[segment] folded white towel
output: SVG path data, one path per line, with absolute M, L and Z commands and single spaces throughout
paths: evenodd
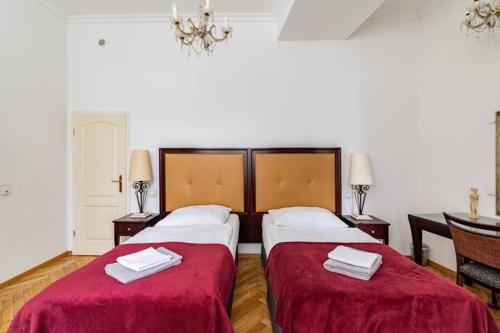
M 367 281 L 374 275 L 381 265 L 382 261 L 381 257 L 375 261 L 374 265 L 370 268 L 365 268 L 351 265 L 338 261 L 332 259 L 328 259 L 323 265 L 326 270 L 336 273 L 348 276 L 354 278 Z
M 139 272 L 146 270 L 159 265 L 163 264 L 172 260 L 172 256 L 164 254 L 150 247 L 144 250 L 124 256 L 117 258 L 117 262 L 123 266 L 134 271 Z
M 155 249 L 164 254 L 172 256 L 172 260 L 165 263 L 140 272 L 133 271 L 125 267 L 118 263 L 112 263 L 105 266 L 105 270 L 106 274 L 125 284 L 147 277 L 160 272 L 174 266 L 176 266 L 182 263 L 182 256 L 176 253 L 162 247 Z
M 339 246 L 328 254 L 328 258 L 345 263 L 350 265 L 362 267 L 367 268 L 372 268 L 378 259 L 382 258 L 380 254 L 373 253 L 355 249 L 349 247 L 343 246 Z

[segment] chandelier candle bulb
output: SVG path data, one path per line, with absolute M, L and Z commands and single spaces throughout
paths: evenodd
M 173 19 L 177 19 L 178 14 L 176 5 L 175 2 L 172 6 L 172 15 Z

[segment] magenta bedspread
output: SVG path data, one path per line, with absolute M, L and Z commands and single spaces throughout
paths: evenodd
M 236 266 L 229 250 L 223 245 L 205 244 L 170 243 L 121 245 L 80 269 L 52 284 L 28 302 L 16 315 L 9 329 L 8 333 L 63 332 L 152 332 L 233 332 L 229 316 L 226 311 L 226 303 L 230 297 L 236 272 Z M 144 249 L 151 246 L 158 247 L 162 246 L 183 256 L 183 263 L 152 276 L 125 285 L 104 274 L 104 265 L 114 262 L 117 257 Z
M 270 282 L 276 302 L 276 322 L 283 328 L 283 332 L 409 332 L 500 333 L 499 329 L 487 307 L 477 296 L 420 266 L 383 244 L 342 244 L 354 248 L 382 254 L 383 264 L 370 281 L 362 281 L 326 271 L 322 265 L 327 257 L 327 253 L 340 244 L 334 243 L 283 243 L 275 246 L 270 253 L 266 273 Z

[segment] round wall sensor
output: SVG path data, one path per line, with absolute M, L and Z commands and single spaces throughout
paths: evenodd
M 100 39 L 98 43 L 99 43 L 100 46 L 104 46 L 106 43 L 107 42 L 103 39 Z

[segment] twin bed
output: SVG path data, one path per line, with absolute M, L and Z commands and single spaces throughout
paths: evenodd
M 276 208 L 297 206 L 322 207 L 341 216 L 340 148 L 326 149 L 226 149 L 222 150 L 178 149 L 160 149 L 160 212 L 166 216 L 182 207 L 213 204 L 232 208 L 232 214 L 221 224 L 162 223 L 146 229 L 88 265 L 51 285 L 25 305 L 17 314 L 9 329 L 9 333 L 40 332 L 232 332 L 230 315 L 235 279 L 238 241 L 259 241 L 262 234 L 262 259 L 268 284 L 268 303 L 275 332 L 500 332 L 485 305 L 475 295 L 429 272 L 345 221 L 335 225 L 321 225 L 318 220 L 305 223 L 299 217 L 282 226 L 266 212 Z M 162 246 L 182 255 L 182 264 L 125 286 L 104 274 L 104 266 L 118 257 L 150 247 Z M 326 271 L 322 265 L 330 251 L 338 245 L 347 243 L 350 247 L 382 254 L 384 263 L 370 281 L 361 281 Z
M 144 230 L 117 247 L 80 269 L 55 282 L 29 301 L 16 315 L 9 329 L 8 333 L 61 332 L 75 333 L 83 332 L 233 332 L 230 316 L 236 273 L 237 248 L 240 226 L 240 216 L 244 216 L 247 202 L 247 151 L 238 149 L 212 150 L 160 149 L 160 213 L 167 218 L 155 226 Z M 182 264 L 128 284 L 123 284 L 105 274 L 104 266 L 115 261 L 118 257 L 137 252 L 150 247 L 163 247 L 183 256 Z M 168 220 L 180 207 L 212 204 L 231 208 L 232 212 L 223 223 L 209 224 L 202 220 L 195 214 L 179 219 L 174 225 Z
M 278 221 L 266 212 L 276 208 L 302 206 L 323 208 L 333 212 L 341 219 L 340 151 L 336 149 L 305 151 L 275 150 L 252 150 L 253 169 L 252 174 L 255 214 L 262 215 L 263 237 L 261 256 L 265 268 L 268 287 L 267 296 L 274 332 L 470 332 L 500 332 L 487 307 L 478 297 L 443 278 L 439 277 L 348 223 L 320 223 L 311 215 L 288 213 L 288 221 Z M 329 252 L 341 245 L 382 255 L 382 265 L 369 281 L 363 281 L 327 271 L 323 266 Z

